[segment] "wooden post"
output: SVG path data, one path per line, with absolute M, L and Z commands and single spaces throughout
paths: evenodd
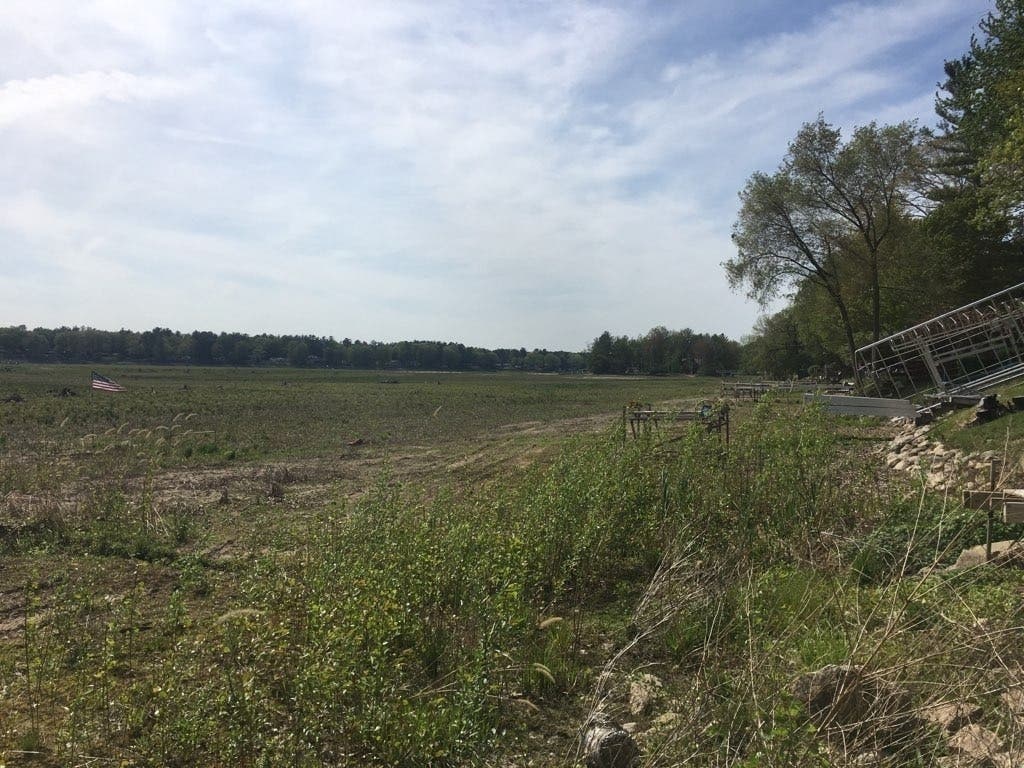
M 993 509 L 993 505 L 989 504 L 987 510 L 986 533 L 986 562 L 991 561 L 992 557 L 992 533 Z M 994 492 L 996 487 L 997 473 L 997 461 L 992 459 L 990 465 L 990 491 Z

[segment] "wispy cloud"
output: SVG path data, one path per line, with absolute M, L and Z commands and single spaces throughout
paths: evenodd
M 181 95 L 185 89 L 184 84 L 166 77 L 141 77 L 127 72 L 115 71 L 86 71 L 71 75 L 50 75 L 45 77 L 6 81 L 0 89 L 0 128 L 19 120 L 33 119 L 45 120 L 48 112 L 63 109 L 82 109 L 98 101 L 125 102 L 169 98 Z
M 605 328 L 635 334 L 657 324 L 743 334 L 757 310 L 729 292 L 719 264 L 732 254 L 728 235 L 738 190 L 751 171 L 776 165 L 799 124 L 821 112 L 840 125 L 928 116 L 942 57 L 958 56 L 987 3 L 949 0 L 836 4 L 802 13 L 784 4 L 719 2 L 679 7 L 625 3 L 362 3 L 249 1 L 67 4 L 11 0 L 0 15 L 0 129 L 0 268 L 10 268 L 0 322 L 297 331 L 367 338 L 444 338 L 480 344 L 580 348 Z M 726 25 L 728 12 L 746 15 Z

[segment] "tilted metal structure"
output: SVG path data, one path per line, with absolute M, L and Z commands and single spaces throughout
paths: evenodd
M 858 349 L 855 358 L 862 385 L 872 393 L 903 398 L 928 395 L 980 393 L 1024 375 L 1024 282 Z

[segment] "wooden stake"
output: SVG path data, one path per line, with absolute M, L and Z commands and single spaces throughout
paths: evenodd
M 992 505 L 989 504 L 987 510 L 986 533 L 986 563 L 992 560 L 992 529 L 993 513 Z M 990 463 L 990 491 L 994 492 L 996 487 L 997 473 L 997 461 L 993 458 Z

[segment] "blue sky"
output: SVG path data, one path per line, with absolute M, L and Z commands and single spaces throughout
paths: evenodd
M 364 2 L 229 0 L 218 2 L 91 0 L 3 0 L 0 17 L 0 324 L 298 333 L 381 340 L 438 339 L 490 347 L 582 349 L 604 329 L 635 336 L 656 325 L 741 336 L 751 329 L 759 308 L 729 290 L 720 263 L 734 255 L 729 237 L 740 189 L 752 171 L 774 169 L 800 125 L 819 114 L 847 130 L 870 121 L 934 123 L 933 103 L 944 60 L 961 55 L 990 3 L 973 0 L 915 0 L 849 3 L 700 0 L 689 2 Z

